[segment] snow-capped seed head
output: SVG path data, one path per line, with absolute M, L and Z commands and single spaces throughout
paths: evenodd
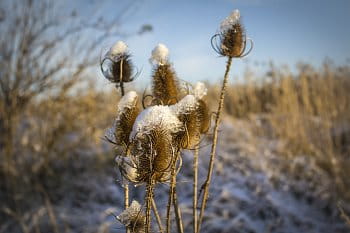
M 163 106 L 157 105 L 148 108 L 142 111 L 137 117 L 133 126 L 133 129 L 130 135 L 130 139 L 134 138 L 137 133 L 147 133 L 156 128 L 160 129 L 159 128 L 167 130 L 171 133 L 176 133 L 181 128 L 182 124 L 176 116 L 169 106 Z
M 193 95 L 186 95 L 185 97 L 180 100 L 177 104 L 170 106 L 171 110 L 173 111 L 175 115 L 185 114 L 196 109 L 198 105 L 198 101 L 196 97 Z
M 231 14 L 222 21 L 221 26 L 222 27 L 220 27 L 222 31 L 225 31 L 231 27 L 232 27 L 232 25 L 239 23 L 240 17 L 240 13 L 238 9 L 235 9 L 235 10 L 231 12 Z
M 136 229 L 142 229 L 142 228 L 144 225 L 145 221 L 145 217 L 141 210 L 141 205 L 135 200 L 133 200 L 130 206 L 126 209 L 119 215 L 118 214 L 117 218 L 120 222 L 126 226 L 131 226 Z
M 151 58 L 150 57 L 150 62 L 153 63 L 160 65 L 162 65 L 166 64 L 168 60 L 169 52 L 168 48 L 163 44 L 159 43 L 152 51 Z
M 118 104 L 118 113 L 122 111 L 125 111 L 126 108 L 130 109 L 131 108 L 135 107 L 136 102 L 138 98 L 138 96 L 136 92 L 134 91 L 130 91 L 124 95 L 121 99 Z
M 200 82 L 197 82 L 195 85 L 194 89 L 193 87 L 193 94 L 196 98 L 201 99 L 205 96 L 207 95 L 207 91 L 208 91 L 204 83 Z
M 110 55 L 113 56 L 118 56 L 122 54 L 125 54 L 127 51 L 128 47 L 125 42 L 121 41 L 117 41 L 110 49 Z

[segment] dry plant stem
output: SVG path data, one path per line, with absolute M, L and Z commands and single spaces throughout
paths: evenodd
M 146 188 L 147 189 L 146 192 L 147 192 L 146 195 L 146 227 L 145 231 L 146 233 L 150 233 L 151 231 L 151 208 L 153 196 L 153 192 L 154 182 L 153 177 L 151 176 Z
M 166 228 L 166 232 L 169 233 L 171 232 L 171 207 L 173 202 L 174 196 L 175 187 L 176 177 L 176 163 L 179 153 L 179 151 L 176 155 L 176 157 L 172 163 L 171 172 L 171 176 L 169 192 L 169 195 L 167 209 L 166 221 L 167 219 Z M 174 178 L 175 176 L 175 180 Z
M 167 219 L 166 226 L 166 233 L 170 233 L 171 231 L 171 218 L 170 214 L 171 210 L 171 205 L 173 201 L 173 184 L 172 186 L 173 179 L 171 179 L 171 182 L 169 191 L 169 195 L 167 209 L 166 221 Z
M 217 141 L 218 133 L 218 129 L 220 121 L 220 118 L 224 103 L 225 93 L 227 85 L 230 68 L 232 61 L 232 57 L 229 57 L 226 65 L 226 69 L 225 73 L 222 87 L 220 97 L 218 109 L 216 115 L 214 128 L 213 137 L 213 143 L 211 148 L 211 152 L 209 165 L 207 177 L 205 182 L 203 186 L 204 191 L 203 196 L 201 207 L 198 223 L 198 232 L 200 232 L 200 228 L 203 218 L 204 213 L 206 206 L 207 201 L 209 192 L 209 188 L 213 171 L 215 158 L 216 154 Z
M 181 211 L 179 207 L 178 202 L 176 188 L 176 175 L 175 173 L 173 180 L 174 178 L 174 187 L 173 198 L 173 202 L 175 213 L 176 220 L 178 231 L 180 233 L 184 233 L 183 226 L 182 218 L 181 213 Z
M 121 59 L 120 66 L 120 78 L 119 83 L 121 91 L 121 95 L 124 96 L 125 93 L 124 88 L 122 76 L 123 68 L 122 70 L 123 63 L 123 59 Z
M 128 183 L 125 183 L 123 189 L 124 187 L 124 207 L 126 210 L 129 206 L 129 188 Z M 126 227 L 126 233 L 130 233 L 130 228 L 128 227 Z
M 124 193 L 124 207 L 126 210 L 129 206 L 129 187 L 127 182 L 123 185 Z M 121 94 L 123 98 L 124 94 L 124 88 L 122 78 L 122 72 L 123 60 L 121 60 L 120 65 L 120 84 Z M 126 227 L 126 233 L 130 233 L 130 231 L 129 227 Z
M 199 145 L 197 145 L 194 152 L 193 163 L 193 233 L 197 233 L 197 223 L 198 219 L 197 210 L 198 198 L 197 200 L 198 186 L 198 161 L 199 149 Z
M 159 227 L 159 231 L 160 233 L 164 233 L 164 231 L 161 219 L 157 208 L 156 203 L 153 197 L 152 198 L 151 200 L 152 204 L 152 208 L 157 221 L 157 223 Z

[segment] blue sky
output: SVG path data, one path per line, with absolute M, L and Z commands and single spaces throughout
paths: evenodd
M 143 70 L 139 79 L 141 83 L 148 83 L 151 71 L 151 67 L 148 61 L 151 51 L 157 43 L 164 43 L 170 49 L 170 58 L 180 79 L 191 81 L 204 80 L 216 81 L 222 77 L 226 58 L 219 58 L 210 45 L 210 38 L 216 31 L 220 23 L 232 10 L 237 9 L 241 11 L 242 19 L 248 36 L 253 38 L 255 46 L 253 51 L 246 59 L 233 61 L 233 76 L 241 77 L 248 64 L 261 64 L 257 66 L 251 66 L 257 73 L 265 68 L 262 66 L 271 60 L 278 64 L 285 64 L 292 68 L 299 60 L 316 65 L 320 65 L 326 57 L 331 58 L 336 64 L 343 64 L 350 61 L 350 0 L 200 0 L 196 1 L 184 0 L 173 1 L 167 0 L 143 0 L 138 3 L 123 20 L 122 28 L 126 31 L 131 31 L 136 29 L 144 23 L 152 24 L 154 32 L 125 39 L 131 51 L 135 65 Z M 106 17 L 112 17 L 122 5 L 126 5 L 129 1 L 108 1 L 104 3 L 102 11 Z M 112 38 L 116 40 L 121 38 Z

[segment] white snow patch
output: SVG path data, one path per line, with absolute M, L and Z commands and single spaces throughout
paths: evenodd
M 130 221 L 135 218 L 136 215 L 137 217 L 141 210 L 141 206 L 138 201 L 134 200 L 133 200 L 130 206 L 126 209 L 118 216 L 117 217 L 123 224 L 127 226 L 131 223 Z
M 177 115 L 182 114 L 186 114 L 191 111 L 196 109 L 198 106 L 198 102 L 195 96 L 193 95 L 187 95 L 177 103 L 174 105 L 170 106 L 171 110 Z
M 121 54 L 123 54 L 127 52 L 128 47 L 125 42 L 121 41 L 117 41 L 110 49 L 110 55 L 113 56 L 117 56 Z
M 169 52 L 168 48 L 163 44 L 159 43 L 152 51 L 151 58 L 150 57 L 150 62 L 153 63 L 160 65 L 164 65 L 167 61 L 168 60 Z
M 232 13 L 221 22 L 221 26 L 220 27 L 222 31 L 225 31 L 230 28 L 234 25 L 238 23 L 239 23 L 240 17 L 240 13 L 238 9 L 235 9 L 235 10 L 231 12 Z
M 130 91 L 124 95 L 121 99 L 118 104 L 118 115 L 122 112 L 126 111 L 125 110 L 125 108 L 130 108 L 134 107 L 136 103 L 135 103 L 138 97 L 137 93 L 134 91 Z
M 204 83 L 202 82 L 197 82 L 195 85 L 194 89 L 193 90 L 193 94 L 196 98 L 201 99 L 205 96 L 207 95 L 207 91 L 208 91 Z
M 157 105 L 158 106 L 153 106 L 146 109 L 141 112 L 136 119 L 134 124 L 133 129 L 130 135 L 130 139 L 134 137 L 137 133 L 146 133 L 151 130 L 157 128 L 167 129 L 172 133 L 176 133 L 181 128 L 182 124 L 180 120 L 176 116 L 169 106 L 165 106 Z

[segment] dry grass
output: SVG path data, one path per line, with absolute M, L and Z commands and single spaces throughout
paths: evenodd
M 298 66 L 298 71 L 295 75 L 285 70 L 272 67 L 270 71 L 262 78 L 245 77 L 245 83 L 231 85 L 228 90 L 225 102 L 225 110 L 227 115 L 237 118 L 254 119 L 259 118 L 256 132 L 265 136 L 284 140 L 287 144 L 285 156 L 290 156 L 303 154 L 316 157 L 320 167 L 329 173 L 333 177 L 336 189 L 341 198 L 350 200 L 350 183 L 348 178 L 350 167 L 350 83 L 350 66 L 335 67 L 325 62 L 322 68 L 317 70 L 310 65 L 302 64 Z M 217 87 L 213 86 L 210 93 L 211 100 L 216 100 L 218 95 Z

